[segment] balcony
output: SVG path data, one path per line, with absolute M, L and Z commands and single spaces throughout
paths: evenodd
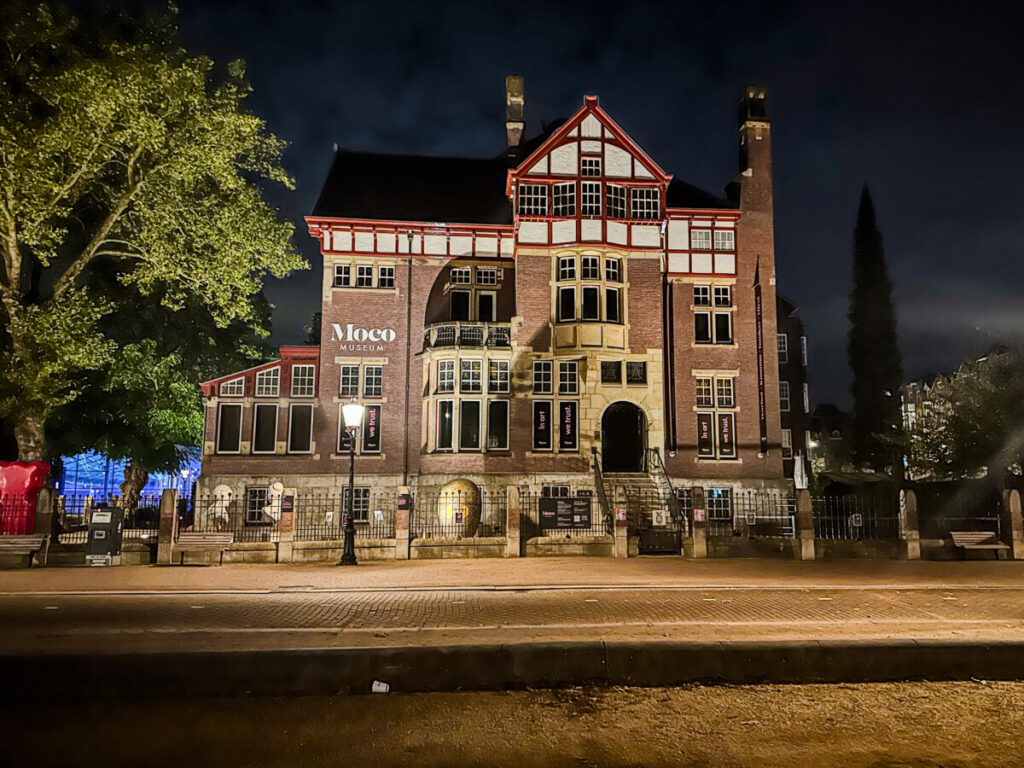
M 426 328 L 424 334 L 424 349 L 439 348 L 507 348 L 511 346 L 511 323 L 448 322 L 432 324 Z

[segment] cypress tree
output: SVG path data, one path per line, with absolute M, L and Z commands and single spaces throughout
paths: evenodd
M 854 403 L 853 455 L 856 465 L 881 470 L 896 463 L 896 451 L 892 440 L 900 429 L 900 402 L 899 393 L 903 378 L 901 358 L 897 339 L 896 316 L 892 295 L 892 286 L 886 265 L 882 235 L 878 227 L 870 193 L 866 187 L 862 191 L 854 235 L 853 252 L 852 286 L 849 297 L 848 359 L 852 374 L 852 392 Z

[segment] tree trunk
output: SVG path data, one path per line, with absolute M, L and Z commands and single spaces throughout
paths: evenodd
M 126 518 L 133 518 L 138 509 L 140 494 L 148 481 L 149 477 L 148 470 L 139 465 L 135 459 L 131 459 L 124 469 L 125 480 L 120 486 L 122 497 L 121 502 Z
M 45 461 L 45 439 L 43 419 L 35 416 L 23 415 L 16 419 L 14 426 L 14 433 L 18 448 L 19 461 Z

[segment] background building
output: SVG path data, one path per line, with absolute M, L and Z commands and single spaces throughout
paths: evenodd
M 777 331 L 777 349 L 779 368 L 781 438 L 784 474 L 792 479 L 796 454 L 808 457 L 808 429 L 811 409 L 807 371 L 807 341 L 802 320 L 798 314 L 796 304 L 781 294 L 776 295 Z M 805 462 L 805 469 L 811 469 Z

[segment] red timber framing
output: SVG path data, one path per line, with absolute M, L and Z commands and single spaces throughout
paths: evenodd
M 514 254 L 514 226 L 508 225 L 451 224 L 330 218 L 307 216 L 306 221 L 310 235 L 319 240 L 324 256 L 356 253 L 371 256 L 393 257 L 410 255 L 452 259 L 463 257 L 484 258 L 508 258 Z

